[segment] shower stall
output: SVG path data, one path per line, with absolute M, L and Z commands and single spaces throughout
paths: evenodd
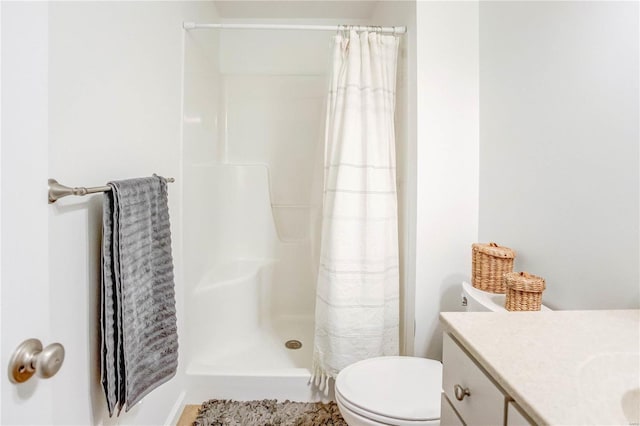
M 181 363 L 186 379 L 186 403 L 197 403 L 210 398 L 253 399 L 270 398 L 312 401 L 325 397 L 309 384 L 313 345 L 315 291 L 321 227 L 324 156 L 323 144 L 328 76 L 331 67 L 331 31 L 243 29 L 185 30 L 184 35 L 182 167 L 184 320 L 181 345 Z M 414 6 L 391 2 L 346 2 L 340 7 L 332 2 L 289 2 L 282 18 L 274 15 L 283 2 L 216 2 L 218 23 L 305 24 L 410 25 L 415 19 Z M 398 185 L 401 257 L 406 250 L 410 225 L 406 180 L 411 173 L 409 137 L 407 58 L 413 54 L 406 39 L 402 40 L 398 70 L 396 121 L 398 164 Z M 401 310 L 412 312 L 407 305 L 407 258 L 401 258 Z

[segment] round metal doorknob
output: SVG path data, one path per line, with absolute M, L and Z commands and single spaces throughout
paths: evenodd
M 17 347 L 12 356 L 9 365 L 9 379 L 14 383 L 21 383 L 27 381 L 36 373 L 43 378 L 50 378 L 58 372 L 64 361 L 65 354 L 64 347 L 58 343 L 51 344 L 44 348 L 38 339 L 27 339 Z
M 466 396 L 470 396 L 470 392 L 468 388 L 464 388 L 457 384 L 454 387 L 454 394 L 457 400 L 462 401 L 465 397 Z

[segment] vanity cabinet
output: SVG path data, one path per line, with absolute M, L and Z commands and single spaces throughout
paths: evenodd
M 532 424 L 526 417 L 522 411 L 515 402 L 509 401 L 507 404 L 507 424 L 510 426 L 528 426 Z
M 441 406 L 440 425 L 453 426 L 464 426 L 464 424 L 456 412 L 451 405 L 444 393 L 443 393 L 441 397 Z
M 441 401 L 444 425 L 452 424 L 504 426 L 549 425 L 640 425 L 640 396 L 632 391 L 640 381 L 640 354 L 637 350 L 640 345 L 640 310 L 600 310 L 594 311 L 469 312 L 441 312 L 440 317 L 443 328 L 443 381 Z
M 506 425 L 510 426 L 531 425 L 514 401 L 502 389 L 478 364 L 468 352 L 448 333 L 444 333 L 443 340 L 443 394 L 441 400 L 441 425 L 445 426 L 452 425 Z

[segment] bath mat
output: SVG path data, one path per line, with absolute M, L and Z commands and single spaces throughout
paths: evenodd
M 338 407 L 335 402 L 325 403 L 307 403 L 287 401 L 280 402 L 265 399 L 256 401 L 210 400 L 202 404 L 193 426 L 247 426 L 251 425 L 270 426 L 319 426 L 323 425 L 334 426 L 347 426 L 339 411 Z

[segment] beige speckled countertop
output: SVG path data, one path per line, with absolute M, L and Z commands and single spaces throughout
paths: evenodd
M 440 317 L 446 331 L 452 333 L 506 392 L 523 408 L 536 423 L 554 425 L 619 425 L 640 424 L 640 336 L 640 310 L 604 310 L 592 311 L 507 312 L 503 313 L 479 312 L 444 312 Z

